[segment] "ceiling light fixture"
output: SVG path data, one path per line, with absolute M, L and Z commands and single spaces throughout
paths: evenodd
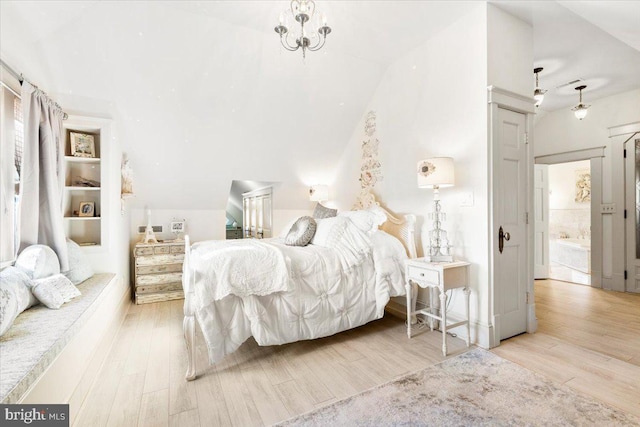
M 542 71 L 544 69 L 541 67 L 536 67 L 538 68 L 534 68 L 534 72 L 535 76 L 536 84 L 534 92 L 534 98 L 536 101 L 535 106 L 538 107 L 540 106 L 544 99 L 544 95 L 547 91 L 540 88 L 539 85 L 538 77 L 538 73 Z
M 327 24 L 326 16 L 320 13 L 315 21 L 316 30 L 309 31 L 305 26 L 308 23 L 312 25 L 310 21 L 313 19 L 316 11 L 315 2 L 312 0 L 291 0 L 290 9 L 280 14 L 279 24 L 275 27 L 275 31 L 280 35 L 280 40 L 283 47 L 289 51 L 295 51 L 302 47 L 303 58 L 306 58 L 306 51 L 316 51 L 321 49 L 324 45 L 326 40 L 326 36 L 331 33 L 331 29 Z M 301 25 L 298 31 L 288 26 L 289 14 Z
M 573 108 L 572 107 L 572 111 L 574 111 L 575 117 L 581 120 L 587 115 L 587 110 L 590 106 L 591 105 L 586 105 L 582 103 L 582 90 L 586 88 L 588 86 L 584 85 L 582 85 L 577 87 L 576 86 L 575 90 L 578 90 L 580 94 L 579 97 L 579 104 Z

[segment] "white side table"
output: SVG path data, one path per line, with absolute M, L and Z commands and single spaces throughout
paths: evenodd
M 433 331 L 433 319 L 440 321 L 443 343 L 442 347 L 443 355 L 447 356 L 447 329 L 451 329 L 465 324 L 467 328 L 467 336 L 466 343 L 468 348 L 470 343 L 469 300 L 470 292 L 469 288 L 470 268 L 470 263 L 461 261 L 447 262 L 427 262 L 422 257 L 405 261 L 405 270 L 407 305 L 407 334 L 410 339 L 412 318 L 417 314 L 422 314 L 428 317 L 431 330 Z M 465 295 L 465 303 L 466 319 L 456 319 L 452 317 L 448 318 L 446 310 L 447 304 L 446 290 L 462 288 Z M 427 308 L 416 311 L 415 306 L 418 286 L 422 288 L 437 288 L 440 292 L 440 309 L 431 306 L 431 298 Z

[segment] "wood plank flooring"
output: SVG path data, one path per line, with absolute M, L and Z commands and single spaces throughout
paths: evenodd
M 444 360 L 440 352 L 441 334 L 423 330 L 411 340 L 407 339 L 403 320 L 390 316 L 362 327 L 322 339 L 262 348 L 250 338 L 238 351 L 211 368 L 207 366 L 202 336 L 197 337 L 198 380 L 185 382 L 186 351 L 182 333 L 182 300 L 136 306 L 132 305 L 111 349 L 106 361 L 74 424 L 78 426 L 254 426 L 269 425 L 315 408 L 323 406 Z M 535 334 L 525 334 L 505 341 L 493 351 L 498 355 L 613 406 L 640 416 L 640 295 L 613 293 L 584 286 L 551 281 L 536 281 L 536 304 L 540 331 Z M 450 357 L 466 351 L 464 341 L 452 337 L 449 341 Z
M 538 330 L 535 334 L 524 334 L 504 341 L 492 351 L 500 356 L 541 374 L 554 381 L 640 417 L 640 295 L 634 294 L 605 291 L 587 286 L 551 280 L 536 281 L 535 287 Z
M 404 321 L 390 315 L 361 327 L 326 338 L 279 346 L 261 347 L 251 338 L 236 352 L 212 367 L 207 365 L 206 349 L 199 329 L 197 340 L 198 378 L 190 383 L 183 380 L 186 369 L 186 350 L 182 333 L 182 300 L 131 306 L 103 367 L 75 422 L 74 426 L 256 426 L 269 425 L 342 399 L 444 360 L 441 351 L 441 334 L 424 329 L 407 340 Z M 465 343 L 458 338 L 449 338 L 450 358 L 467 350 Z

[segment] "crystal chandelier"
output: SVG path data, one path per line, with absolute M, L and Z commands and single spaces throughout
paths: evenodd
M 302 47 L 303 58 L 306 58 L 306 51 L 316 51 L 320 49 L 324 46 L 326 40 L 326 36 L 331 32 L 331 28 L 326 24 L 326 17 L 323 13 L 321 18 L 314 19 L 316 8 L 314 0 L 291 0 L 290 9 L 280 14 L 279 24 L 275 27 L 275 31 L 280 35 L 280 40 L 283 47 L 289 51 L 295 51 Z M 289 13 L 300 25 L 299 29 L 290 28 L 288 24 L 289 18 Z M 315 24 L 316 29 L 310 31 L 306 25 L 311 26 Z M 313 19 L 315 23 L 311 22 Z

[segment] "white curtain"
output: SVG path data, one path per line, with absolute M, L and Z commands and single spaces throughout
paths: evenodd
M 20 243 L 20 251 L 31 244 L 43 244 L 52 248 L 58 255 L 62 272 L 68 271 L 68 255 L 63 220 L 62 205 L 64 182 L 64 153 L 62 120 L 64 114 L 58 105 L 48 98 L 46 94 L 25 80 L 21 90 L 24 128 L 24 142 L 23 163 L 21 171 Z

